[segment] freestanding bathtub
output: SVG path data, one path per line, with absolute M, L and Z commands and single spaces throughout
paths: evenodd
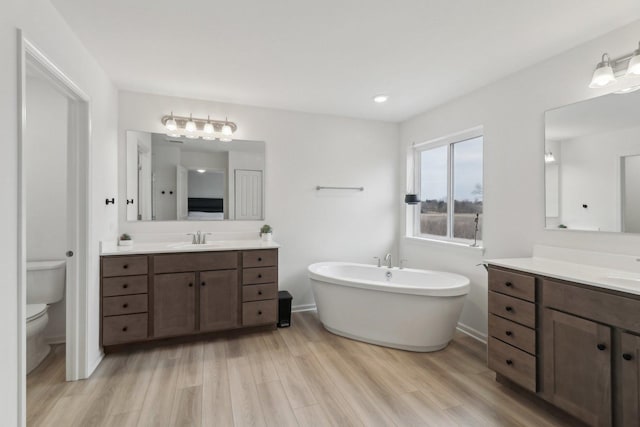
M 469 290 L 469 278 L 456 274 L 436 271 L 379 267 L 371 265 L 337 262 L 323 262 L 310 265 L 308 271 L 320 321 L 328 331 L 341 336 L 383 346 L 418 352 L 428 352 L 444 349 L 453 337 L 466 295 Z

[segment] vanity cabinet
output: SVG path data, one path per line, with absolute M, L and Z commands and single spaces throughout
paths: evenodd
M 108 350 L 111 346 L 256 326 L 275 325 L 277 321 L 278 267 L 278 249 L 258 250 L 216 251 L 120 256 L 103 256 L 101 260 L 101 344 Z
M 550 278 L 491 265 L 489 269 L 489 323 L 488 362 L 490 368 L 496 372 L 498 381 L 507 380 L 535 393 L 541 398 L 590 426 L 640 426 L 640 296 Z

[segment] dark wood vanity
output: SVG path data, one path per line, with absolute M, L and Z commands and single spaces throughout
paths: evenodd
M 220 331 L 260 326 L 275 326 L 277 319 L 278 271 L 278 249 L 261 249 L 257 250 L 245 250 L 101 256 L 101 343 L 106 351 L 123 345 L 177 337 L 183 337 Z
M 555 279 L 490 265 L 489 270 L 489 315 L 488 364 L 497 374 L 497 381 L 517 384 L 590 426 L 640 426 L 640 296 Z

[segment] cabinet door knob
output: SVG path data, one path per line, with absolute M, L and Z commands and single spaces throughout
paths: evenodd
M 601 351 L 602 351 L 606 350 L 607 346 L 605 344 L 601 343 L 597 345 L 597 349 Z
M 507 287 L 511 287 L 514 285 L 510 282 L 505 282 L 505 286 Z
M 128 303 L 124 303 L 122 306 L 123 308 L 127 308 L 128 307 Z
M 204 287 L 206 284 L 205 282 L 202 282 L 201 285 L 202 286 Z
M 128 288 L 128 284 L 124 283 L 126 284 L 124 284 L 121 286 L 125 289 Z
M 128 264 L 124 264 L 123 267 L 123 269 L 128 269 Z
M 260 309 L 258 312 L 258 315 L 262 315 L 262 311 Z
M 511 331 L 507 331 L 505 332 L 507 336 L 512 336 L 512 332 Z
M 258 276 L 258 278 L 262 278 L 262 274 L 258 274 L 257 278 Z
M 623 357 L 624 360 L 629 361 L 633 359 L 633 358 L 632 354 L 628 353 L 623 353 L 622 357 Z
M 125 327 L 122 328 L 122 331 L 125 332 L 129 329 L 125 326 Z
M 262 295 L 262 291 L 260 289 L 258 292 L 258 295 Z
M 511 359 L 507 359 L 506 362 L 506 364 L 511 366 L 512 364 L 513 366 L 513 361 Z
M 193 283 L 189 283 L 188 285 L 189 287 L 193 287 Z
M 258 257 L 258 261 L 261 262 L 262 261 L 262 257 Z
M 513 311 L 513 308 L 510 306 L 506 306 L 505 309 L 506 311 L 511 312 Z

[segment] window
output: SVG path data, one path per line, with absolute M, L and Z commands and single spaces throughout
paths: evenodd
M 482 235 L 483 194 L 483 138 L 481 128 L 414 147 L 415 171 L 415 186 L 421 202 L 416 206 L 413 236 L 418 237 L 466 242 L 473 241 L 475 237 L 480 242 Z

